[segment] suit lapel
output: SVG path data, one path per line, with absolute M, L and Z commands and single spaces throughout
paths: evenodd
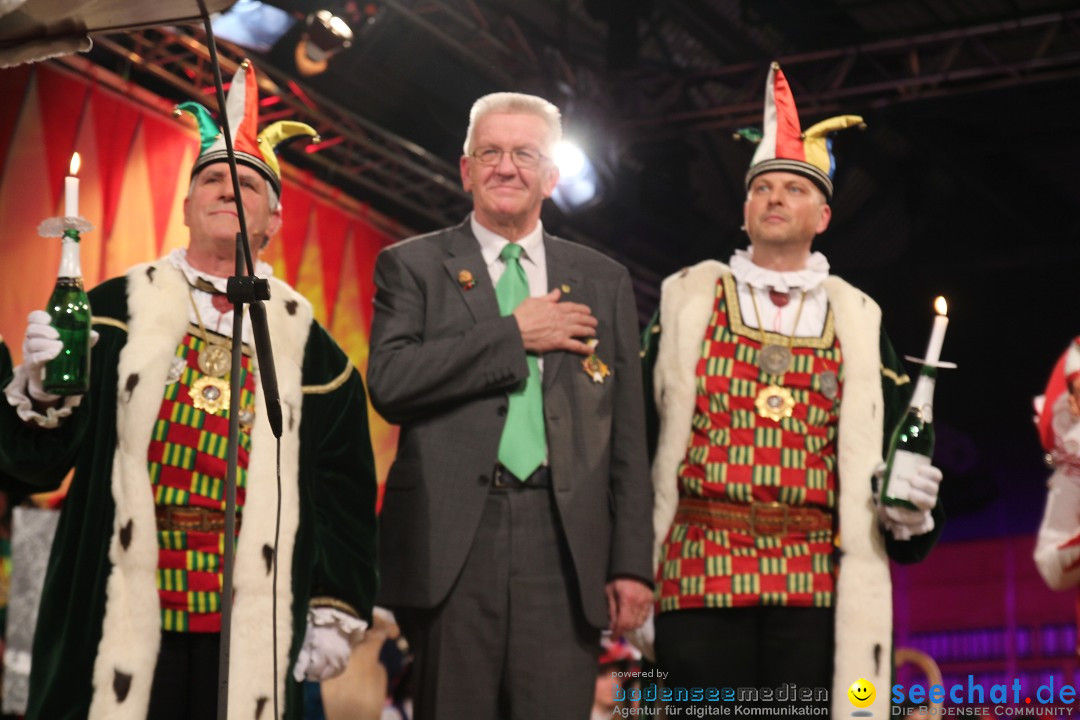
M 570 301 L 581 302 L 580 298 L 575 295 L 575 290 L 580 291 L 580 276 L 576 268 L 571 265 L 562 246 L 562 241 L 555 240 L 548 234 L 544 233 L 545 250 L 548 280 L 548 290 L 561 289 L 564 297 L 559 301 Z M 543 387 L 546 392 L 552 385 L 568 353 L 561 351 L 557 351 L 544 354 Z
M 472 314 L 476 322 L 499 317 L 498 305 L 488 270 L 478 243 L 469 229 L 467 223 L 460 226 L 450 240 L 447 250 L 450 257 L 442 263 Z

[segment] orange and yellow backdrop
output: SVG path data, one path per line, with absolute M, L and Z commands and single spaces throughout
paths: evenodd
M 191 167 L 198 150 L 198 136 L 189 117 L 174 118 L 170 102 L 84 63 L 82 73 L 57 64 L 47 63 L 0 70 L 0 243 L 0 332 L 19 363 L 26 316 L 31 310 L 44 307 L 55 281 L 60 253 L 59 239 L 38 237 L 37 226 L 45 218 L 62 215 L 64 180 L 73 151 L 81 153 L 79 213 L 95 226 L 81 241 L 82 270 L 87 289 L 136 265 L 186 245 L 188 236 L 181 213 Z M 283 226 L 261 257 L 313 303 L 316 318 L 327 327 L 362 373 L 366 372 L 372 307 L 374 258 L 380 249 L 402 235 L 393 222 L 303 171 L 284 165 Z M 381 485 L 396 446 L 396 431 L 368 408 Z

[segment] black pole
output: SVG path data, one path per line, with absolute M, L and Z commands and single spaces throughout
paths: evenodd
M 226 498 L 224 540 L 224 554 L 221 599 L 221 623 L 218 678 L 218 720 L 227 720 L 228 712 L 230 649 L 235 541 L 236 491 L 238 460 L 240 384 L 242 363 L 243 307 L 242 302 L 234 302 L 233 321 L 232 364 L 230 372 L 229 428 L 227 448 Z M 236 248 L 236 273 L 241 274 L 244 265 L 243 236 L 238 232 Z
M 270 426 L 276 438 L 282 435 L 282 416 L 266 316 L 261 301 L 270 299 L 267 280 L 254 277 L 254 260 L 249 241 L 220 67 L 210 18 L 203 0 L 197 0 L 206 33 L 224 139 L 233 188 L 239 228 L 236 238 L 236 257 L 235 276 L 229 279 L 227 295 L 233 306 L 232 364 L 230 373 L 229 430 L 227 450 L 226 497 L 222 586 L 221 624 L 218 677 L 218 720 L 228 720 L 228 709 L 233 577 L 235 556 L 236 483 L 237 478 L 243 330 L 243 309 L 245 304 L 252 304 L 253 335 L 259 362 L 259 370 Z M 275 546 L 273 562 L 277 562 Z M 279 680 L 274 676 L 275 687 Z

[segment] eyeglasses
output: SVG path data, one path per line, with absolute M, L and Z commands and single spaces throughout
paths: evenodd
M 509 154 L 512 162 L 518 169 L 535 169 L 547 157 L 535 149 L 527 148 L 515 148 L 511 150 L 505 150 L 495 147 L 486 147 L 474 151 L 471 156 L 484 166 L 494 166 L 500 163 L 504 154 Z

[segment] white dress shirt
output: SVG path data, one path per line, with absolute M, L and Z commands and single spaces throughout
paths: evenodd
M 528 280 L 530 297 L 539 297 L 549 293 L 542 222 L 538 220 L 536 227 L 529 233 L 516 242 L 523 250 L 519 260 Z M 506 269 L 506 263 L 500 257 L 502 250 L 510 241 L 483 226 L 475 219 L 475 215 L 470 215 L 471 228 L 481 247 L 481 251 L 494 288 Z M 543 373 L 543 356 L 539 355 L 538 361 L 541 378 Z
M 542 222 L 538 220 L 535 228 L 516 242 L 523 250 L 519 260 L 528 280 L 530 297 L 539 297 L 548 294 L 548 282 Z M 494 287 L 498 282 L 506 268 L 506 263 L 500 257 L 502 250 L 511 241 L 481 225 L 475 218 L 475 214 L 470 214 L 471 228 L 481 247 L 481 251 Z M 543 355 L 538 355 L 538 368 L 542 379 L 544 366 Z M 546 456 L 543 465 L 549 464 Z

